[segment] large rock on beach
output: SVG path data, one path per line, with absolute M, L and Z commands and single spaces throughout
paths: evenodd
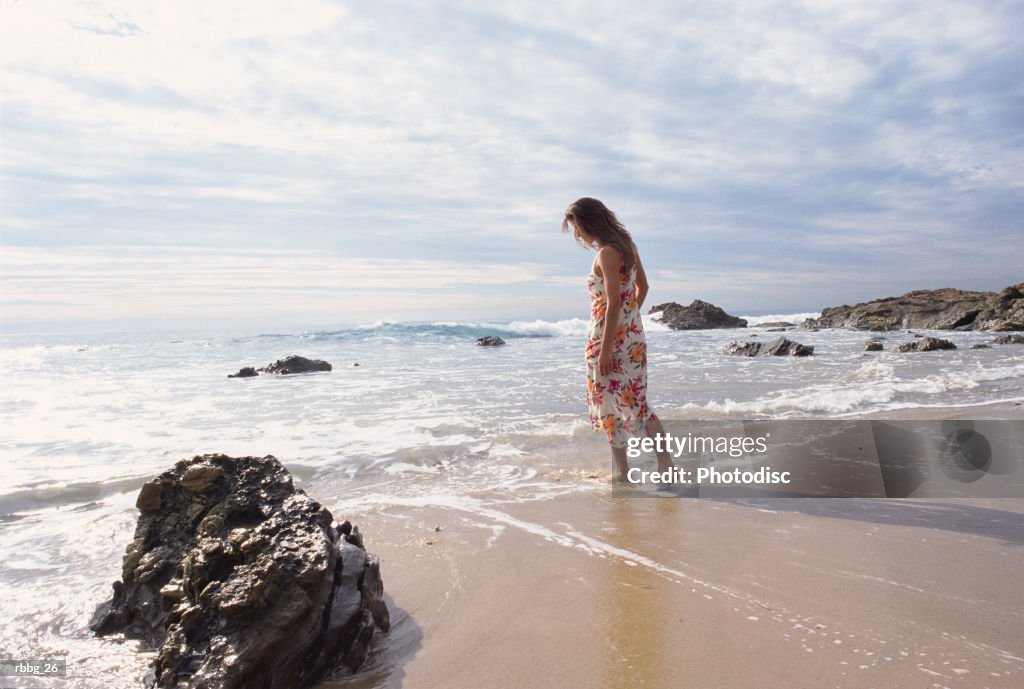
M 896 350 L 901 353 L 914 352 L 922 352 L 944 350 L 953 350 L 957 349 L 956 345 L 952 342 L 945 339 L 928 337 L 924 337 L 915 341 L 900 343 Z
M 747 326 L 747 320 L 732 316 L 719 307 L 696 298 L 689 306 L 683 306 L 674 302 L 663 303 L 652 307 L 649 311 L 649 315 L 661 314 L 654 319 L 674 330 L 716 329 L 721 328 L 742 328 Z
M 897 297 L 891 297 L 857 304 L 825 308 L 819 318 L 804 320 L 802 328 L 842 328 L 858 330 L 885 331 L 913 328 L 944 330 L 992 330 L 997 331 L 1024 330 L 1024 283 L 1002 289 L 1001 293 L 968 291 L 949 288 L 913 291 Z
M 749 357 L 760 356 L 809 356 L 813 354 L 814 347 L 794 342 L 784 337 L 778 337 L 770 342 L 746 341 L 735 341 L 726 346 L 723 350 L 723 354 Z
M 114 597 L 97 608 L 90 627 L 99 635 L 118 633 L 145 641 L 158 652 L 149 672 L 149 688 L 262 689 L 295 689 L 309 686 L 323 678 L 354 673 L 364 661 L 375 630 L 388 631 L 389 620 L 377 558 L 365 551 L 359 531 L 346 521 L 339 526 L 325 507 L 294 487 L 291 476 L 275 457 L 232 457 L 212 453 L 183 461 L 144 485 L 136 502 L 141 514 L 123 560 L 122 579 L 114 583 Z

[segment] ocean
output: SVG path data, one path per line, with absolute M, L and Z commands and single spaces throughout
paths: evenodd
M 510 499 L 536 499 L 566 491 L 595 489 L 593 485 L 541 480 L 559 467 L 596 469 L 609 462 L 603 438 L 588 427 L 584 396 L 583 347 L 588 321 L 571 319 L 557 321 L 380 323 L 322 331 L 265 333 L 252 336 L 136 333 L 0 336 L 0 458 L 4 479 L 0 492 L 0 588 L 5 614 L 0 620 L 0 646 L 10 658 L 66 657 L 80 677 L 61 686 L 134 686 L 144 668 L 136 645 L 95 639 L 86 627 L 94 606 L 108 595 L 135 522 L 134 500 L 142 483 L 180 459 L 207 452 L 277 456 L 309 492 L 333 509 L 474 500 L 479 492 L 499 488 Z M 867 332 L 791 330 L 786 336 L 816 348 L 812 358 L 748 358 L 721 355 L 724 344 L 754 335 L 763 341 L 777 336 L 756 324 L 780 320 L 795 322 L 816 314 L 774 314 L 749 318 L 748 330 L 673 331 L 646 319 L 649 348 L 649 402 L 664 419 L 833 417 L 885 411 L 895 418 L 914 408 L 976 405 L 1024 399 L 1024 347 L 1011 345 L 972 350 L 971 344 L 991 342 L 992 333 L 918 331 L 954 340 L 957 351 L 897 354 L 894 345 L 913 337 L 904 332 L 884 333 L 885 352 L 863 352 Z M 327 360 L 335 367 L 330 373 L 229 379 L 242 366 L 262 366 L 291 354 Z M 508 343 L 499 348 L 476 348 L 474 340 L 496 334 Z

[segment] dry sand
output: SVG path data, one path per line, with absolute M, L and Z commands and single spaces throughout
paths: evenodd
M 857 688 L 1024 687 L 1024 500 L 613 498 L 604 478 L 563 470 L 557 483 L 563 494 L 532 500 L 496 491 L 442 504 L 400 505 L 347 515 L 361 524 L 370 550 L 379 554 L 395 628 L 380 639 L 366 673 L 324 687 L 484 688 L 525 687 Z

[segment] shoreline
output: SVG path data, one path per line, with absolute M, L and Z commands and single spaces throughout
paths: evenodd
M 640 686 L 666 689 L 685 686 L 751 689 L 766 687 L 929 687 L 1011 689 L 1024 677 L 1024 616 L 1018 583 L 1024 560 L 1024 498 L 745 498 L 613 497 L 604 444 L 588 436 L 569 444 L 560 456 L 533 455 L 523 462 L 537 473 L 524 485 L 446 492 L 443 482 L 418 484 L 410 499 L 383 492 L 372 484 L 364 497 L 358 484 L 348 489 L 322 476 L 310 489 L 335 493 L 324 504 L 361 527 L 369 551 L 378 554 L 393 625 L 392 634 L 378 636 L 372 657 L 360 675 L 323 684 L 324 689 L 408 688 L 471 689 L 481 686 Z M 929 409 L 927 418 L 1005 418 L 1006 406 Z
M 361 675 L 321 685 L 330 688 L 528 686 L 710 686 L 739 689 L 768 686 L 907 687 L 938 681 L 948 687 L 1016 687 L 1024 673 L 1024 638 L 1010 633 L 1024 622 L 1016 581 L 1024 559 L 1024 500 L 615 499 L 599 480 L 579 490 L 549 499 L 494 504 L 483 495 L 476 506 L 441 505 L 399 506 L 357 515 L 371 551 L 378 554 L 395 624 L 391 636 L 379 636 L 373 658 Z

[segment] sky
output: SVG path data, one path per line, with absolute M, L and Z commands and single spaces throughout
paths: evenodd
M 816 311 L 829 306 L 939 287 L 992 290 L 1024 280 L 1024 39 L 1024 3 L 987 1 L 533 2 L 227 2 L 65 2 L 0 0 L 0 329 L 219 323 L 301 327 L 393 320 L 560 318 L 588 315 L 585 278 L 593 258 L 559 228 L 565 208 L 580 195 L 601 198 L 632 232 L 652 285 L 648 304 L 704 299 L 735 313 Z

